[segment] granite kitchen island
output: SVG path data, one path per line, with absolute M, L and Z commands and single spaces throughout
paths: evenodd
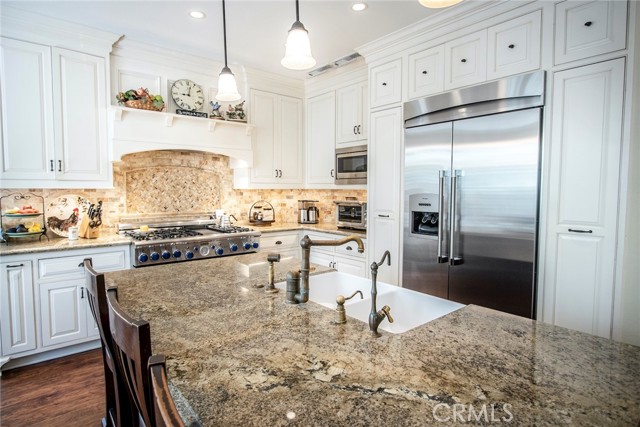
M 166 354 L 168 374 L 176 398 L 187 402 L 203 426 L 295 426 L 360 425 L 412 426 L 466 424 L 557 425 L 638 426 L 640 413 L 640 348 L 536 322 L 471 305 L 398 336 L 385 332 L 378 339 L 371 337 L 367 325 L 349 317 L 346 325 L 333 325 L 336 312 L 311 302 L 298 306 L 285 304 L 283 291 L 270 295 L 252 285 L 267 283 L 266 253 L 134 269 L 106 274 L 107 286 L 117 286 L 121 304 L 132 316 L 150 321 L 153 352 Z M 287 270 L 299 268 L 299 260 L 289 259 L 276 264 L 276 282 L 284 279 Z M 402 307 L 391 307 L 392 313 L 401 313 Z M 329 270 L 319 266 L 313 275 Z

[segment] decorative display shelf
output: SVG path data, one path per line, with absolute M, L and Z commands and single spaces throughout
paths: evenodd
M 231 157 L 230 165 L 232 168 L 241 167 L 251 167 L 253 163 L 252 140 L 254 126 L 247 123 L 194 117 L 118 106 L 111 106 L 110 111 L 111 136 L 113 143 L 113 157 L 116 161 L 126 154 L 143 151 L 162 150 L 192 150 L 205 151 Z

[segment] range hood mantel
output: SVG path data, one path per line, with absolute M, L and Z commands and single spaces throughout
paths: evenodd
M 123 155 L 138 152 L 158 150 L 188 150 L 203 151 L 230 157 L 230 166 L 233 168 L 253 166 L 252 137 L 253 126 L 243 123 L 192 117 L 166 113 L 112 106 L 110 110 L 110 136 L 112 141 L 113 157 L 115 161 L 120 160 Z

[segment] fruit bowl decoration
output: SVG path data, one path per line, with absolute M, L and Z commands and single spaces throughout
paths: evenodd
M 121 92 L 116 95 L 116 99 L 120 105 L 125 105 L 126 107 L 156 111 L 162 111 L 165 106 L 162 96 L 150 94 L 148 89 L 142 87 L 136 90 L 132 89 L 125 92 Z

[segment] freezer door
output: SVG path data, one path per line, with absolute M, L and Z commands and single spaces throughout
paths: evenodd
M 538 108 L 457 121 L 453 124 L 453 150 L 452 173 L 456 178 L 452 180 L 453 192 L 456 196 L 453 203 L 452 250 L 449 277 L 449 299 L 466 304 L 475 304 L 531 318 L 533 314 L 534 278 L 538 199 L 540 130 L 541 110 Z
M 448 235 L 448 215 L 449 173 L 451 165 L 452 123 L 451 122 L 406 129 L 405 135 L 404 203 L 403 214 L 403 248 L 402 285 L 407 288 L 444 298 L 448 298 L 448 267 L 447 261 Z M 439 258 L 439 246 L 441 249 Z

